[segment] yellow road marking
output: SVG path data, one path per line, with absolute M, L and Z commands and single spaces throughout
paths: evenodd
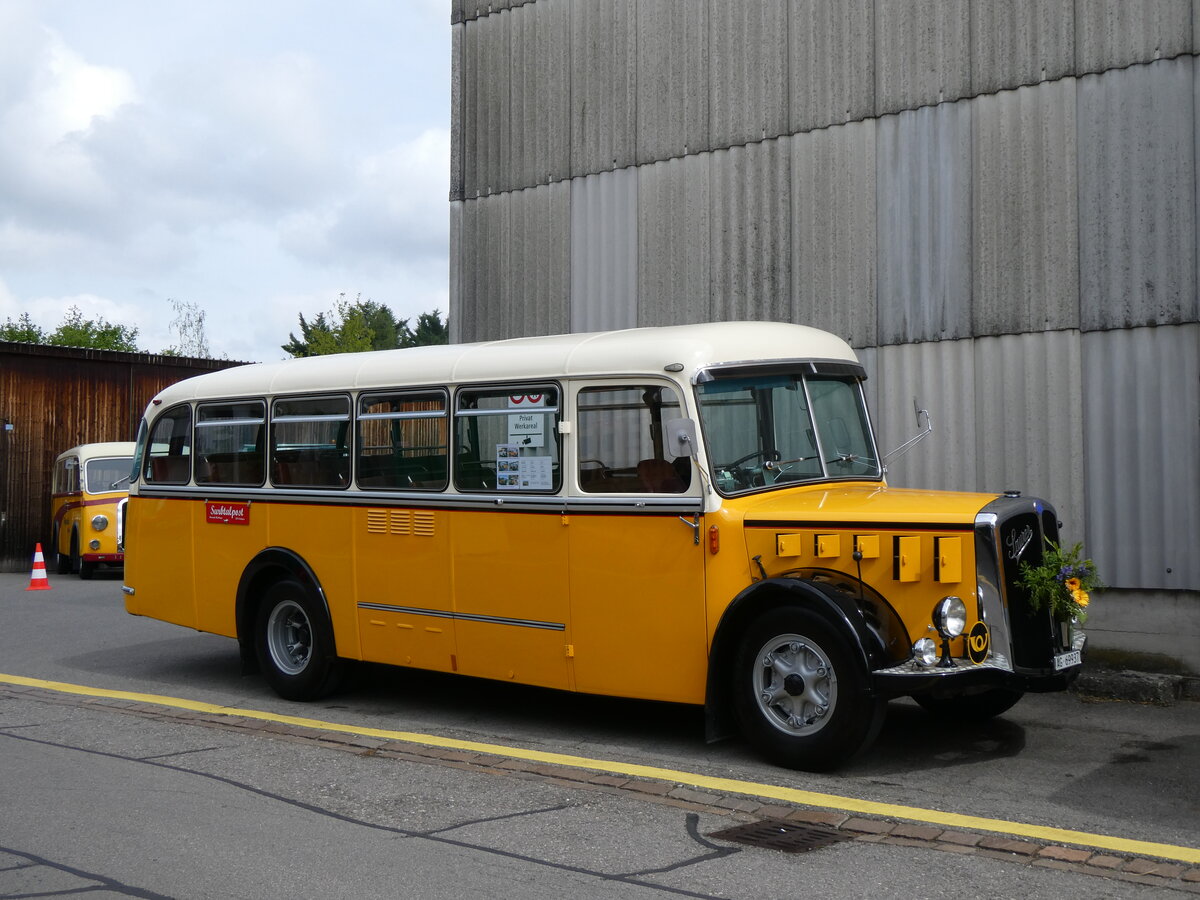
M 1046 842 L 1070 844 L 1134 855 L 1143 855 L 1200 865 L 1200 849 L 1016 822 L 864 800 L 761 783 L 712 777 L 685 771 L 582 757 L 424 734 L 356 726 L 152 694 L 105 689 L 0 673 L 0 682 L 77 695 L 132 701 L 211 714 L 243 717 L 323 731 L 350 734 L 441 748 L 468 751 L 555 765 L 640 777 L 721 792 L 776 800 L 838 811 L 860 813 L 921 823 L 1030 838 Z

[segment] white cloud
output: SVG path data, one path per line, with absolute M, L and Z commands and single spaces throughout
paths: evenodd
M 342 260 L 397 263 L 405 259 L 411 262 L 446 257 L 449 237 L 449 131 L 431 128 L 410 141 L 363 158 L 345 195 L 336 203 L 317 210 L 309 210 L 284 222 L 283 240 L 285 248 L 296 254 L 325 261 Z
M 403 4 L 357 0 L 335 9 L 314 0 L 262 0 L 253 4 L 215 0 L 196 6 L 147 6 L 138 0 L 0 0 L 0 273 L 0 319 L 29 311 L 43 327 L 55 327 L 73 302 L 86 314 L 139 327 L 139 345 L 155 352 L 171 344 L 169 296 L 205 309 L 212 351 L 239 359 L 275 359 L 299 317 L 330 307 L 340 291 L 390 304 L 402 318 L 447 305 L 450 11 L 443 0 L 421 0 Z

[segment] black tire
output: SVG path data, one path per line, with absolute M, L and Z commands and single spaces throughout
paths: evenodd
M 265 679 L 275 692 L 285 699 L 296 701 L 311 701 L 326 695 L 335 688 L 341 667 L 336 656 L 331 625 L 323 606 L 308 589 L 296 581 L 284 580 L 275 583 L 268 588 L 257 611 L 254 640 L 260 669 Z
M 81 572 L 81 562 L 79 547 L 78 534 L 73 532 L 70 545 L 69 568 L 69 572 L 73 574 Z
M 61 552 L 58 533 L 56 531 L 53 545 L 55 553 L 54 554 L 55 572 L 60 575 L 65 575 L 69 573 L 71 568 L 71 560 L 70 556 Z
M 887 703 L 869 694 L 867 673 L 841 631 L 826 618 L 810 610 L 793 607 L 771 609 L 752 622 L 743 635 L 734 666 L 734 706 L 744 737 L 772 762 L 791 768 L 822 772 L 846 762 L 874 739 L 882 723 Z
M 913 699 L 925 710 L 937 716 L 964 721 L 983 721 L 1002 714 L 1012 708 L 1023 696 L 1023 692 L 1010 689 L 998 688 L 979 693 L 946 697 L 941 697 L 926 695 L 914 695 Z
M 94 562 L 89 562 L 80 560 L 78 576 L 83 580 L 89 580 L 93 578 L 98 564 Z

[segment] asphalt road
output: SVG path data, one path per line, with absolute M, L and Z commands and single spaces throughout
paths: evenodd
M 275 697 L 258 676 L 241 676 L 235 642 L 124 614 L 118 576 L 87 582 L 52 576 L 52 591 L 27 592 L 25 575 L 0 575 L 0 674 L 82 686 L 83 693 L 0 684 L 0 897 L 83 891 L 103 896 L 170 897 L 458 897 L 478 891 L 497 897 L 789 897 L 818 888 L 823 896 L 997 897 L 1128 896 L 1200 893 L 1197 882 L 1119 880 L 1097 868 L 1047 869 L 1011 853 L 950 852 L 944 842 L 872 843 L 857 839 L 800 855 L 746 847 L 711 837 L 741 820 L 703 802 L 690 803 L 609 785 L 599 773 L 591 784 L 508 766 L 503 749 L 484 755 L 486 767 L 347 746 L 321 738 L 321 729 L 227 727 L 220 716 L 196 716 L 141 700 L 117 701 L 93 696 L 103 690 L 152 694 L 277 716 L 301 716 L 348 727 L 428 735 L 605 763 L 673 770 L 672 788 L 692 777 L 760 787 L 761 796 L 794 787 L 832 798 L 819 811 L 833 815 L 863 801 L 1194 848 L 1200 846 L 1200 706 L 1085 703 L 1070 695 L 1029 697 L 995 721 L 974 727 L 939 722 L 909 703 L 894 703 L 877 744 L 840 772 L 820 776 L 781 770 L 760 761 L 739 741 L 705 745 L 701 713 L 691 708 L 586 697 L 423 673 L 361 666 L 345 691 L 318 704 L 295 705 Z

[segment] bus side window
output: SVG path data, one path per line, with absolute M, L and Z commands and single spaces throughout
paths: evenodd
M 168 410 L 157 419 L 151 431 L 145 467 L 143 475 L 146 482 L 152 484 L 185 484 L 190 480 L 191 406 L 183 405 Z
M 344 395 L 318 398 L 278 399 L 273 402 L 271 425 L 271 480 L 275 485 L 332 488 L 344 488 L 348 486 L 350 475 L 350 455 L 346 442 L 350 417 L 349 398 Z
M 624 387 L 584 387 L 577 396 L 579 466 L 578 475 L 580 490 L 591 493 L 685 493 L 690 486 L 692 466 L 689 457 L 675 457 L 663 440 L 663 421 L 682 417 L 678 395 L 672 388 L 658 385 L 641 385 Z
M 264 462 L 265 401 L 257 401 L 200 405 L 197 409 L 196 434 L 196 483 L 203 483 L 260 486 L 263 482 Z
M 463 389 L 458 393 L 454 425 L 455 464 L 454 481 L 458 491 L 513 491 L 554 492 L 559 490 L 562 476 L 560 468 L 561 451 L 558 424 L 560 419 L 559 390 L 554 385 Z
M 357 420 L 357 455 L 356 476 L 359 488 L 402 490 L 443 490 L 448 483 L 448 423 L 446 394 L 441 391 L 415 391 L 380 394 L 365 394 L 360 397 Z

